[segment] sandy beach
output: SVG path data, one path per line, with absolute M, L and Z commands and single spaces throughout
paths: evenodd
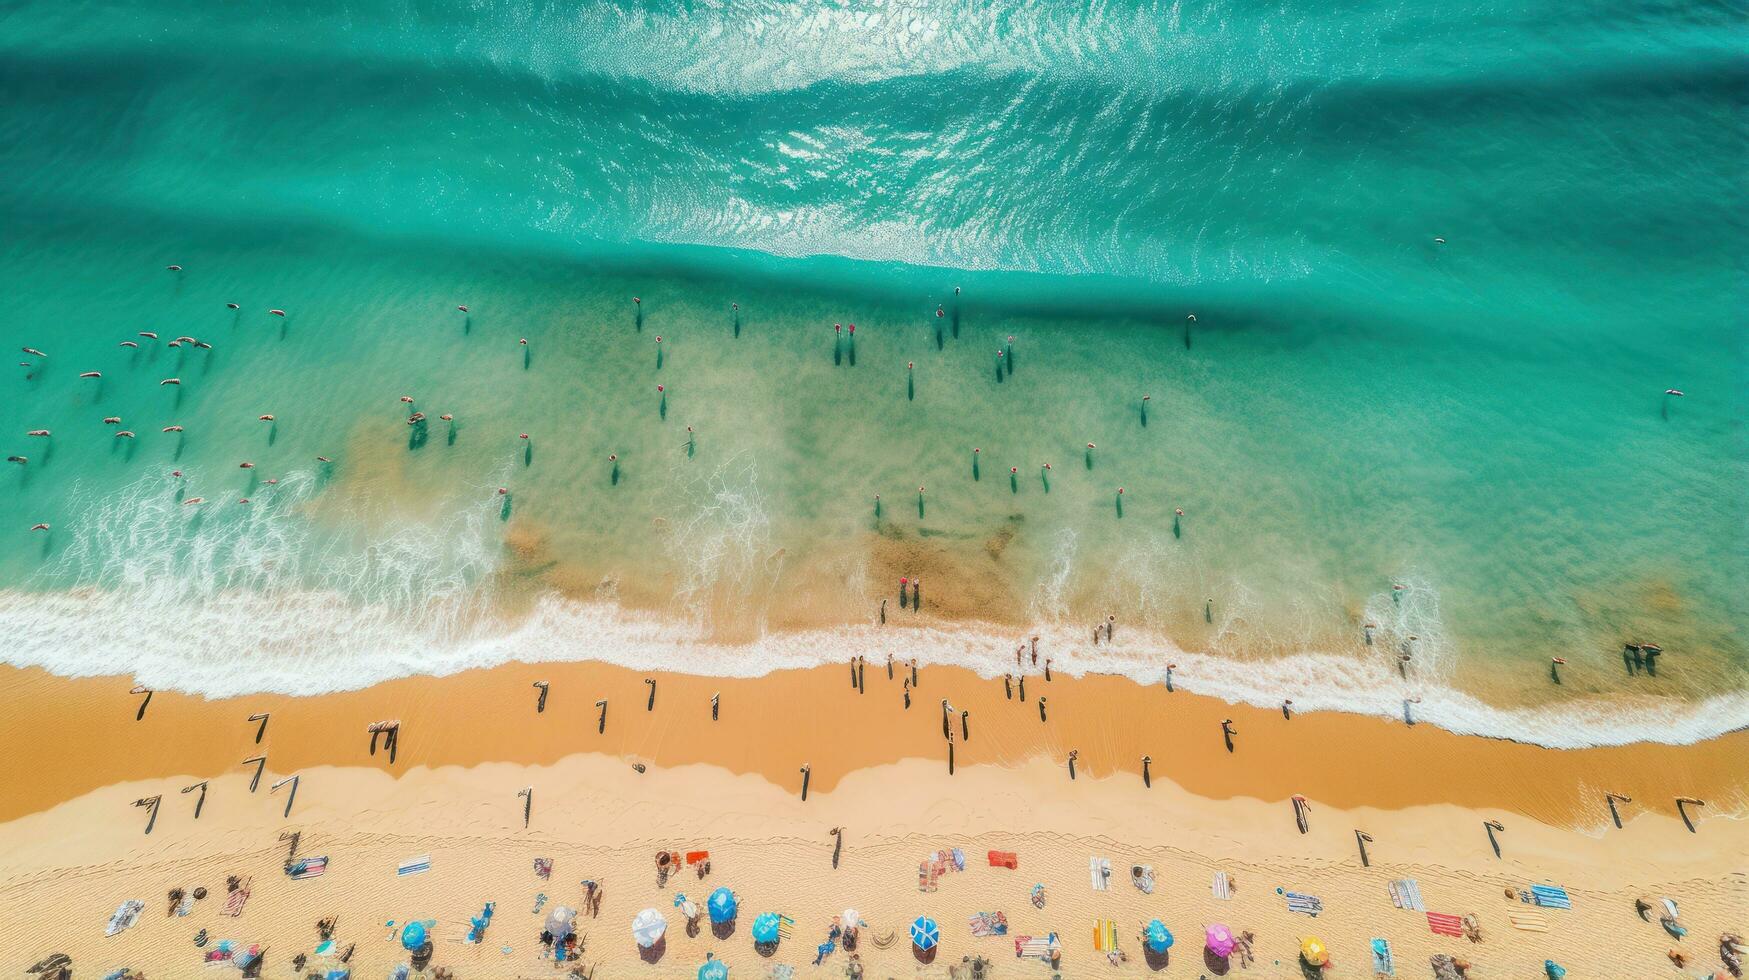
M 1428 976 L 1428 956 L 1447 952 L 1474 963 L 1476 977 L 1536 976 L 1550 957 L 1583 977 L 1674 976 L 1667 950 L 1686 952 L 1693 970 L 1718 968 L 1716 938 L 1749 917 L 1742 731 L 1698 745 L 1556 751 L 1335 713 L 1283 717 L 1110 677 L 1029 676 L 1026 704 L 1004 696 L 1003 682 L 924 664 L 911 709 L 902 706 L 902 666 L 868 665 L 861 694 L 844 665 L 736 681 L 581 664 L 502 667 L 309 699 L 260 696 L 216 702 L 159 691 L 140 721 L 125 678 L 65 679 L 7 668 L 0 914 L 9 925 L 0 971 L 16 973 L 53 951 L 69 953 L 84 975 L 129 965 L 160 977 L 196 973 L 195 933 L 268 946 L 264 976 L 293 976 L 291 957 L 316 947 L 315 921 L 334 914 L 359 976 L 383 975 L 407 957 L 383 922 L 437 919 L 434 963 L 467 977 L 555 975 L 539 954 L 536 896 L 578 907 L 585 878 L 607 889 L 581 962 L 603 976 L 690 976 L 711 951 L 745 977 L 788 962 L 802 975 L 841 976 L 845 952 L 809 966 L 831 920 L 847 906 L 859 910 L 871 935 L 898 933 L 892 948 L 858 950 L 870 976 L 944 976 L 966 956 L 987 956 L 1001 975 L 1048 975 L 1042 961 L 1016 959 L 1011 938 L 973 938 L 968 916 L 1003 911 L 1012 935 L 1060 934 L 1064 976 L 1149 972 L 1136 934 L 1156 917 L 1177 935 L 1166 976 L 1203 975 L 1202 928 L 1213 921 L 1256 933 L 1256 963 L 1234 974 L 1299 976 L 1298 938 L 1322 938 L 1343 976 L 1368 976 L 1368 940 L 1388 938 L 1401 976 Z M 727 940 L 685 937 L 674 894 L 699 900 L 720 884 L 742 897 L 741 930 Z M 1387 882 L 1416 878 L 1429 911 L 1478 917 L 1482 942 L 1431 934 L 1424 915 L 1392 907 Z M 1565 886 L 1573 908 L 1543 910 L 1547 932 L 1515 930 L 1504 891 L 1542 882 Z M 664 911 L 672 927 L 660 962 L 640 962 L 629 923 L 646 906 Z M 764 910 L 793 917 L 796 931 L 769 961 L 756 955 L 744 930 Z M 711 851 L 712 875 L 701 882 L 688 870 L 658 888 L 653 857 L 660 849 Z M 1675 897 L 1688 935 L 1681 944 L 1634 914 L 1633 899 Z M 939 848 L 962 848 L 967 868 L 920 893 L 917 862 Z M 918 965 L 904 936 L 917 915 L 934 916 L 944 936 L 933 966 Z M 300 854 L 328 856 L 326 875 L 294 882 L 281 873 L 287 832 L 300 832 Z M 1130 962 L 1115 967 L 1092 946 L 1095 920 L 1113 919 Z M 395 760 L 368 751 L 367 723 L 395 719 L 403 726 Z M 954 717 L 956 772 L 947 773 L 941 698 L 968 712 L 969 742 Z M 227 876 L 252 877 L 252 895 L 240 918 L 220 916 Z M 105 939 L 103 921 L 128 898 L 147 904 L 139 925 Z M 213 893 L 185 917 L 166 917 L 168 890 L 201 886 Z M 498 904 L 483 944 L 463 944 L 468 919 L 488 900 Z M 1290 914 L 1278 889 L 1321 897 L 1321 916 Z M 1088 858 L 1108 857 L 1114 870 L 1109 892 L 1090 888 Z M 1705 799 L 1692 834 L 1675 815 L 1676 795 Z M 295 773 L 300 780 L 289 818 L 270 784 Z M 1148 895 L 1128 884 L 1132 864 L 1150 864 L 1158 882 Z M 1297 832 L 1289 797 L 1300 792 L 1311 804 L 1308 834 Z M 1602 793 L 1629 795 L 1621 831 L 1611 824 Z M 181 788 L 205 779 L 209 792 L 199 821 Z M 269 760 L 257 793 L 240 761 L 265 753 Z M 987 850 L 1017 851 L 1018 871 L 988 867 Z M 397 878 L 396 864 L 429 853 L 431 871 Z M 163 795 L 152 834 L 134 799 Z M 1230 901 L 1211 896 L 1215 870 L 1237 882 Z M 1491 853 L 1482 821 L 1500 821 L 1501 858 Z M 833 870 L 831 827 L 844 827 L 842 862 Z M 1370 834 L 1370 867 L 1361 867 L 1354 831 Z M 547 710 L 536 713 L 534 679 L 549 681 Z M 1239 732 L 1230 755 L 1219 737 L 1223 717 Z M 271 714 L 259 747 L 248 714 Z M 537 880 L 532 861 L 553 858 L 552 879 Z M 535 790 L 528 829 L 517 791 Z M 610 701 L 605 733 L 598 734 L 596 700 Z M 807 802 L 800 800 L 801 765 L 812 767 Z M 1027 898 L 1036 883 L 1048 894 L 1043 910 Z M 1139 777 L 1141 755 L 1152 756 L 1149 787 Z

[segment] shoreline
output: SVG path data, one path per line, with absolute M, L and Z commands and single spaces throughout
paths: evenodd
M 401 774 L 420 768 L 494 764 L 549 765 L 583 751 L 659 767 L 714 764 L 796 792 L 801 764 L 812 764 L 812 790 L 825 793 L 860 769 L 916 759 L 946 770 L 940 700 L 968 712 L 969 742 L 955 721 L 956 765 L 1024 766 L 1042 758 L 1059 764 L 1075 749 L 1084 776 L 1123 774 L 1139 783 L 1142 756 L 1152 756 L 1151 774 L 1211 801 L 1246 797 L 1278 803 L 1297 793 L 1329 807 L 1394 809 L 1441 804 L 1515 812 L 1555 826 L 1593 830 L 1608 822 L 1604 791 L 1634 797 L 1636 812 L 1667 813 L 1678 795 L 1706 799 L 1705 820 L 1749 813 L 1749 730 L 1682 747 L 1652 743 L 1570 750 L 1458 735 L 1436 727 L 1335 712 L 1295 714 L 1241 705 L 1109 675 L 1028 675 L 1026 703 L 1004 696 L 1004 684 L 955 667 L 922 665 L 911 709 L 903 707 L 903 663 L 889 682 L 882 663 L 865 667 L 866 694 L 852 687 L 848 665 L 779 671 L 752 679 L 629 670 L 596 661 L 505 665 L 439 677 L 412 677 L 319 697 L 256 695 L 217 700 L 157 691 L 140 722 L 130 680 L 118 677 L 67 679 L 33 668 L 0 667 L 0 714 L 11 751 L 0 757 L 0 821 L 17 819 L 119 782 L 184 774 L 213 779 L 235 770 L 240 760 L 267 753 L 271 770 L 288 773 L 316 766 L 364 766 Z M 402 723 L 396 761 L 368 753 L 367 724 L 391 718 Z M 1225 752 L 1219 727 L 1227 717 L 1238 731 L 1234 753 Z M 536 712 L 536 679 L 550 683 L 546 711 Z M 259 746 L 250 714 L 272 715 Z M 605 733 L 597 733 L 599 699 L 610 702 Z M 647 712 L 647 676 L 656 680 L 656 710 Z M 710 719 L 710 696 L 721 692 L 720 721 Z M 1039 720 L 1037 700 L 1048 697 L 1047 721 Z
M 1415 698 L 1414 721 L 1460 734 L 1566 749 L 1651 743 L 1689 745 L 1749 729 L 1749 689 L 1733 689 L 1698 700 L 1596 685 L 1595 671 L 1615 671 L 1614 657 L 1595 652 L 1571 658 L 1561 686 L 1550 685 L 1547 664 L 1525 662 L 1521 691 L 1531 684 L 1577 692 L 1538 704 L 1495 704 L 1456 684 L 1444 657 L 1399 675 L 1385 648 L 1364 654 L 1299 652 L 1250 657 L 1184 649 L 1159 632 L 1139 627 L 1121 629 L 1117 643 L 1089 647 L 1079 629 L 906 613 L 888 627 L 800 617 L 752 637 L 735 631 L 721 637 L 689 620 L 579 592 L 540 591 L 519 599 L 521 577 L 506 570 L 502 588 L 447 598 L 456 605 L 431 609 L 437 628 L 386 618 L 319 592 L 209 599 L 192 619 L 172 584 L 145 601 L 176 608 L 177 626 L 138 623 L 138 596 L 88 589 L 41 594 L 0 591 L 0 622 L 28 640 L 8 654 L 12 664 L 78 677 L 107 675 L 117 663 L 131 663 L 137 683 L 222 699 L 295 692 L 300 696 L 340 694 L 421 676 L 446 678 L 523 662 L 547 671 L 582 657 L 629 669 L 746 679 L 841 662 L 852 656 L 914 658 L 926 666 L 951 666 L 999 680 L 1018 636 L 1037 633 L 1060 675 L 1121 675 L 1142 686 L 1165 683 L 1168 663 L 1178 689 L 1268 711 L 1290 696 L 1299 710 L 1402 721 L 1404 700 Z M 1488 690 L 1511 679 L 1497 674 Z M 1680 659 L 1663 673 L 1684 670 Z

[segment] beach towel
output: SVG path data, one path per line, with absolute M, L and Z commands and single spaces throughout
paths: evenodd
M 937 884 L 939 873 L 937 863 L 929 858 L 919 863 L 919 879 L 918 886 L 920 891 L 929 892 L 937 891 Z
M 549 880 L 552 872 L 553 862 L 552 858 L 535 858 L 533 861 L 533 870 L 537 877 L 542 880 Z
M 963 850 L 959 848 L 953 848 L 951 851 L 951 861 L 954 871 L 965 871 L 965 858 Z
M 1314 917 L 1320 914 L 1323 910 L 1321 899 L 1315 897 L 1287 891 L 1285 895 L 1288 910 Z
M 711 854 L 707 851 L 692 851 L 685 854 L 685 863 L 689 866 L 708 861 Z
M 327 856 L 315 856 L 302 858 L 289 863 L 285 867 L 285 872 L 288 877 L 294 880 L 303 880 L 319 876 L 325 873 L 328 860 Z
M 1545 885 L 1532 885 L 1530 890 L 1534 904 L 1541 907 L 1568 910 L 1572 908 L 1570 899 L 1566 891 L 1561 887 Z
M 788 939 L 792 937 L 794 926 L 794 920 L 788 916 L 779 915 L 778 920 L 778 929 L 780 940 Z
M 106 936 L 111 937 L 116 935 L 134 925 L 138 920 L 145 907 L 143 902 L 136 900 L 127 900 L 120 904 L 109 921 L 106 930 Z
M 1548 921 L 1546 916 L 1541 912 L 1525 910 L 1527 911 L 1512 911 L 1508 912 L 1509 921 L 1513 928 L 1524 931 L 1539 932 L 1548 932 Z
M 1150 894 L 1154 891 L 1155 877 L 1152 867 L 1147 865 L 1133 865 L 1131 869 L 1131 880 L 1133 885 L 1145 894 Z
M 195 900 L 192 893 L 192 888 L 183 895 L 173 913 L 178 917 L 183 917 L 188 915 L 192 910 Z
M 397 865 L 397 876 L 406 876 L 425 872 L 431 870 L 431 859 L 429 854 L 406 859 Z
M 1089 857 L 1090 884 L 1094 891 L 1108 891 L 1111 873 L 1111 862 L 1107 859 L 1096 857 Z
M 1388 890 L 1393 903 L 1399 909 L 1422 912 L 1426 911 L 1424 903 L 1419 890 L 1418 883 L 1415 879 L 1399 879 L 1391 881 L 1388 885 Z
M 1232 887 L 1230 877 L 1226 871 L 1218 871 L 1213 874 L 1211 885 L 1211 893 L 1214 898 L 1220 900 L 1230 900 L 1232 895 Z
M 1390 977 L 1394 976 L 1394 964 L 1388 940 L 1381 938 L 1372 938 L 1370 942 L 1372 969 L 1376 976 Z
M 1454 915 L 1432 912 L 1426 912 L 1426 916 L 1431 933 L 1456 937 L 1461 937 L 1463 933 L 1460 917 Z
M 1050 933 L 1045 937 L 1019 936 L 1014 939 L 1017 958 L 1037 958 L 1048 961 L 1052 958 L 1052 952 L 1060 948 L 1057 933 Z
M 240 880 L 237 888 L 229 892 L 223 914 L 232 917 L 240 916 L 251 893 L 252 878 L 244 878 Z
M 993 850 L 988 852 L 988 862 L 991 867 L 999 867 L 1014 870 L 1018 869 L 1018 858 L 1016 852 L 1006 852 Z
M 1095 950 L 1101 952 L 1110 952 L 1117 950 L 1117 928 L 1115 920 L 1105 919 L 1095 920 L 1093 932 Z
M 1008 924 L 1004 913 L 998 911 L 977 913 L 969 917 L 968 923 L 973 936 L 978 937 L 1001 936 L 1007 934 Z

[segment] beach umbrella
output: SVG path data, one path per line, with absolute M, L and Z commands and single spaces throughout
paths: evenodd
M 562 940 L 573 933 L 576 911 L 567 906 L 560 905 L 554 908 L 549 914 L 545 921 L 545 930 L 552 935 L 555 940 Z
M 729 974 L 728 968 L 721 960 L 711 960 L 701 965 L 697 973 L 697 980 L 728 980 Z
M 1166 952 L 1174 943 L 1174 937 L 1159 919 L 1153 919 L 1147 925 L 1144 935 L 1145 942 L 1150 951 L 1157 954 Z
M 1562 980 L 1566 975 L 1567 971 L 1558 964 L 1551 960 L 1545 960 L 1545 972 L 1550 980 Z
M 932 919 L 925 916 L 921 916 L 914 921 L 911 927 L 910 933 L 913 944 L 920 950 L 926 951 L 932 949 L 938 944 L 940 937 L 940 930 L 938 924 Z
M 854 909 L 846 908 L 842 914 L 840 924 L 843 929 L 848 930 L 859 928 L 861 922 L 859 913 Z
M 779 938 L 779 918 L 777 914 L 770 912 L 765 912 L 756 917 L 751 928 L 751 937 L 755 943 L 776 943 Z
M 635 916 L 632 926 L 632 934 L 640 947 L 649 948 L 655 945 L 665 934 L 667 922 L 660 912 L 653 908 L 646 908 Z
M 1208 926 L 1205 933 L 1207 950 L 1222 958 L 1230 956 L 1236 946 L 1229 927 L 1221 923 L 1217 923 Z
M 712 923 L 720 923 L 732 920 L 736 917 L 738 907 L 733 893 L 725 887 L 719 887 L 710 894 L 707 901 L 708 913 Z
M 1308 936 L 1301 939 L 1300 951 L 1302 957 L 1309 965 L 1320 966 L 1326 965 L 1329 959 L 1327 950 L 1322 942 L 1315 937 Z
M 411 951 L 419 949 L 427 940 L 427 929 L 421 922 L 409 922 L 402 930 L 401 942 L 405 949 Z

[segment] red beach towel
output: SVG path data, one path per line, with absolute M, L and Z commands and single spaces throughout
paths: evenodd
M 1016 852 L 1007 852 L 992 850 L 987 854 L 989 866 L 1005 868 L 1013 870 L 1018 868 L 1018 858 Z
M 1427 912 L 1427 918 L 1431 932 L 1437 934 L 1458 937 L 1463 935 L 1460 918 L 1458 916 L 1440 913 Z

